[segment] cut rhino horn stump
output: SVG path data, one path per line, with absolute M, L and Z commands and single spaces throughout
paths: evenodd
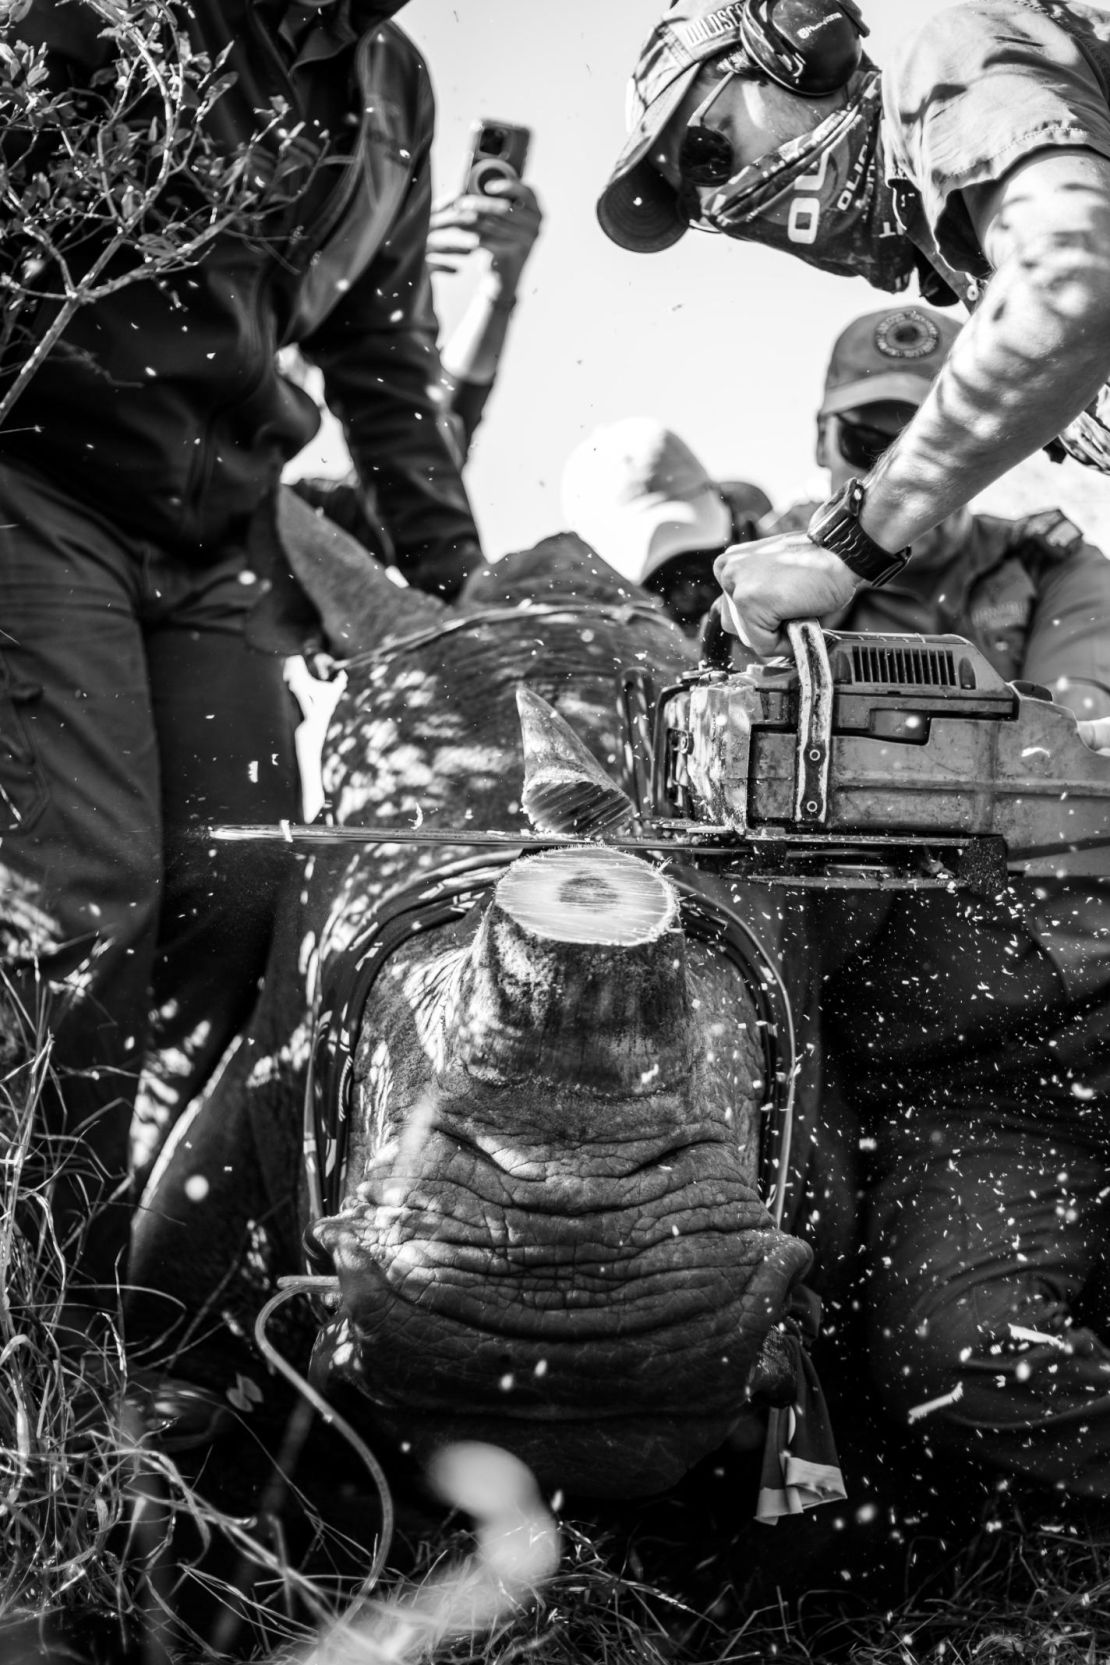
M 558 850 L 518 860 L 499 882 L 461 972 L 454 1018 L 447 1021 L 467 1070 L 483 1079 L 502 1082 L 529 1076 L 581 1084 L 590 1090 L 638 1095 L 657 1091 L 688 1073 L 691 1066 L 685 950 L 677 892 L 663 875 L 640 859 L 597 847 Z
M 521 725 L 524 760 L 523 810 L 538 831 L 583 836 L 628 828 L 634 816 L 634 807 L 628 796 L 610 779 L 581 740 L 552 706 L 524 685 L 517 688 L 517 702 Z

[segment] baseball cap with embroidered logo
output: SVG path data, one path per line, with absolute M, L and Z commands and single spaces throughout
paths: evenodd
M 959 321 L 921 307 L 901 307 L 864 315 L 848 325 L 835 342 L 827 369 L 824 397 L 817 415 L 825 416 L 888 401 L 918 406 L 923 402 L 961 327 Z

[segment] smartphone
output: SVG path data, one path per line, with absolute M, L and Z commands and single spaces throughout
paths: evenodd
M 488 194 L 488 186 L 494 179 L 518 179 L 522 178 L 532 131 L 527 127 L 507 122 L 483 119 L 473 122 L 464 175 L 463 194 Z

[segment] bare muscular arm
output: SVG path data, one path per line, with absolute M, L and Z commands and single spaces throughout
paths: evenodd
M 862 526 L 878 544 L 891 551 L 905 547 L 1048 441 L 1084 409 L 1110 374 L 1110 161 L 1086 149 L 1040 151 L 1010 171 L 998 184 L 965 194 L 966 208 L 994 271 L 983 300 L 960 336 L 929 396 L 913 420 L 867 478 Z M 847 603 L 859 582 L 839 558 L 814 546 L 803 534 L 792 534 L 728 550 L 716 563 L 717 577 L 732 602 L 745 639 L 762 655 L 783 649 L 782 623 L 791 618 L 820 615 Z

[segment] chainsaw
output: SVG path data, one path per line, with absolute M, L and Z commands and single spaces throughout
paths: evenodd
M 718 618 L 703 637 L 703 666 L 662 691 L 655 703 L 651 752 L 650 802 L 654 816 L 726 831 L 739 857 L 734 866 L 764 879 L 868 886 L 899 882 L 953 882 L 988 892 L 1002 888 L 1011 874 L 1043 879 L 1110 878 L 1110 760 L 1081 741 L 1074 715 L 1037 684 L 1004 682 L 981 652 L 962 637 L 826 632 L 810 620 L 788 626 L 793 656 L 729 672 Z
M 629 792 L 607 779 L 558 714 L 532 693 L 520 695 L 526 776 L 522 803 L 532 825 L 520 831 L 314 825 L 220 826 L 209 831 L 218 840 L 279 838 L 292 845 L 413 842 L 530 849 L 595 840 L 632 852 L 664 855 L 763 884 L 847 889 L 960 887 L 994 895 L 1014 876 L 1074 880 L 1110 878 L 1110 760 L 1080 740 L 1075 715 L 1035 684 L 1003 681 L 980 651 L 960 636 L 827 632 L 812 620 L 788 625 L 792 655 L 733 671 L 729 665 L 734 638 L 724 634 L 718 605 L 706 619 L 700 666 L 656 693 L 649 672 L 626 670 L 620 688 Z M 546 734 L 539 749 L 530 738 L 539 709 Z M 564 758 L 550 745 L 556 732 L 564 731 Z

